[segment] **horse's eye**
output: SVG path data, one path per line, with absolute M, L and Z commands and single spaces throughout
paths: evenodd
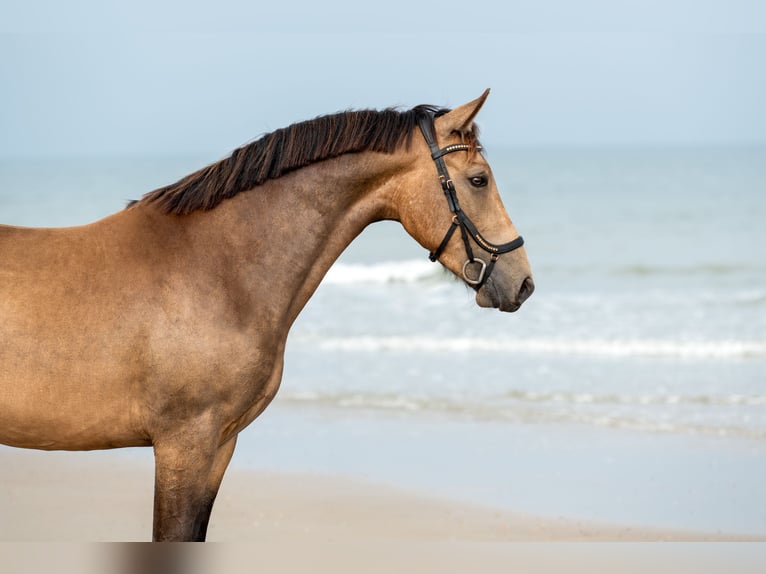
M 477 188 L 486 186 L 488 184 L 488 180 L 485 176 L 481 176 L 470 177 L 469 182 L 470 182 L 472 186 L 477 187 Z

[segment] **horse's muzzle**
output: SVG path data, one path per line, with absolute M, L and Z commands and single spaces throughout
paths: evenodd
M 512 294 L 501 288 L 490 276 L 485 283 L 477 292 L 476 299 L 477 303 L 480 307 L 491 308 L 496 308 L 504 312 L 516 312 L 521 306 L 532 294 L 535 288 L 533 279 L 530 277 L 525 278 L 522 282 L 517 292 Z

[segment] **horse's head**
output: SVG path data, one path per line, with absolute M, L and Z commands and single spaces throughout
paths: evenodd
M 410 152 L 415 155 L 412 179 L 399 190 L 397 201 L 398 218 L 409 233 L 430 252 L 432 260 L 437 260 L 477 291 L 476 300 L 480 306 L 498 308 L 502 311 L 516 311 L 534 290 L 529 263 L 520 237 L 503 206 L 490 166 L 481 152 L 473 120 L 489 94 L 489 89 L 480 98 L 442 114 L 434 114 L 424 110 L 418 117 L 420 132 L 413 135 L 414 143 Z

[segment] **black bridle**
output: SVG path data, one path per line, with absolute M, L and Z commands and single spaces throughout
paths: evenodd
M 455 231 L 460 229 L 467 257 L 462 269 L 463 279 L 478 291 L 489 277 L 499 256 L 517 249 L 523 245 L 525 240 L 520 236 L 505 244 L 494 244 L 486 240 L 479 232 L 471 220 L 460 208 L 454 183 L 450 177 L 443 156 L 458 151 L 469 151 L 472 147 L 467 144 L 452 144 L 439 149 L 434 132 L 434 114 L 429 114 L 418 117 L 418 124 L 430 149 L 432 158 L 435 162 L 442 188 L 446 197 L 449 208 L 453 215 L 451 225 L 437 249 L 429 254 L 429 259 L 433 262 L 437 261 L 449 242 Z M 489 263 L 474 256 L 469 237 L 490 255 Z M 476 264 L 480 267 L 473 278 L 467 272 L 470 266 Z

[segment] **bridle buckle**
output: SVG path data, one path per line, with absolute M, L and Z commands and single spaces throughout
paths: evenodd
M 462 270 L 462 274 L 465 281 L 471 285 L 478 285 L 483 282 L 485 273 L 487 268 L 487 263 L 479 258 L 474 258 L 473 260 L 467 259 L 463 265 Z M 480 266 L 477 278 L 471 278 L 467 273 L 468 266 L 475 263 Z

